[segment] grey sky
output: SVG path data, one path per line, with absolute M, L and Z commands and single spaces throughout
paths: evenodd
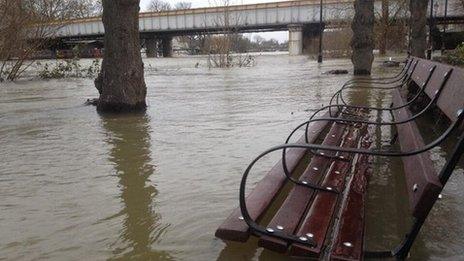
M 175 5 L 175 3 L 180 2 L 191 2 L 193 8 L 206 7 L 221 1 L 222 0 L 165 0 L 163 1 L 168 2 L 172 5 Z M 258 33 L 267 40 L 273 38 L 281 42 L 282 42 L 288 39 L 288 32 L 269 32 L 265 33 Z M 231 0 L 232 4 L 245 4 L 264 3 L 268 2 L 289 1 L 287 0 Z M 150 0 L 141 0 L 141 6 L 142 12 L 150 4 Z M 257 34 L 247 34 L 248 37 L 252 37 Z

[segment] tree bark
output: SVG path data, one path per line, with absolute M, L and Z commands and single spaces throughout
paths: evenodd
M 101 73 L 95 81 L 95 85 L 100 94 L 97 110 L 104 112 L 115 112 L 142 111 L 146 109 L 146 101 L 145 101 L 147 90 L 144 78 L 143 64 L 140 51 L 139 28 L 139 8 L 140 0 L 103 0 L 103 22 L 105 30 L 105 50 Z
M 379 46 L 379 51 L 380 55 L 384 56 L 386 53 L 389 24 L 389 0 L 382 0 L 382 9 L 381 28 L 381 32 Z
M 354 66 L 354 75 L 369 75 L 371 72 L 373 59 L 374 59 L 373 53 L 374 45 L 374 0 L 355 0 L 354 4 L 355 12 L 351 27 L 353 32 L 353 36 L 351 44 L 353 53 L 352 56 L 352 62 Z
M 426 28 L 427 20 L 427 8 L 429 1 L 419 0 L 410 0 L 410 14 L 411 12 L 410 23 L 411 32 L 410 41 L 410 47 L 411 55 L 423 58 L 425 57 L 425 52 L 427 48 L 427 32 Z

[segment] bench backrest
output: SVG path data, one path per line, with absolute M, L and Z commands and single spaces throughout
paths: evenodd
M 425 88 L 424 92 L 432 101 L 438 93 L 438 98 L 435 104 L 437 108 L 453 122 L 457 120 L 457 111 L 464 107 L 464 89 L 461 84 L 464 84 L 464 70 L 447 65 L 418 58 L 414 58 L 418 63 L 410 79 L 421 88 Z M 438 197 L 442 190 L 444 185 L 435 169 L 430 157 L 429 151 L 417 155 L 404 157 L 403 160 L 410 203 L 414 217 L 421 219 L 425 219 Z M 415 150 L 421 148 L 425 145 L 424 141 L 415 122 L 413 121 L 404 124 L 397 125 L 401 150 L 406 151 Z M 410 111 L 406 110 L 402 110 L 397 116 L 397 120 L 409 119 L 412 115 Z
M 411 57 L 406 61 L 405 67 L 404 65 L 403 71 L 406 70 L 404 73 L 405 73 L 403 80 L 403 84 L 404 83 L 413 76 L 411 75 L 413 74 L 418 63 L 418 60 Z
M 424 63 L 423 60 L 422 60 L 415 58 L 415 62 L 417 63 L 413 72 L 412 73 L 411 77 L 411 81 L 415 83 L 419 88 L 425 88 L 425 90 L 430 90 L 428 91 L 434 92 L 437 87 L 437 85 L 431 83 L 434 81 L 438 78 L 436 72 L 435 74 L 436 66 L 432 64 Z
M 432 100 L 438 90 L 439 91 L 443 87 L 436 104 L 439 109 L 453 122 L 457 120 L 457 111 L 464 108 L 464 71 L 463 69 L 432 61 L 418 58 L 414 58 L 419 62 L 416 69 L 412 76 L 413 81 L 417 84 L 422 87 L 427 78 L 427 75 L 434 66 L 435 68 L 426 89 L 425 92 Z M 447 72 L 449 75 L 448 80 L 446 76 Z
M 461 68 L 454 67 L 443 65 L 440 67 L 447 68 L 453 68 L 453 72 L 451 74 L 449 79 L 444 87 L 444 89 L 439 98 L 437 102 L 438 108 L 453 122 L 457 120 L 457 110 L 464 108 L 464 70 Z

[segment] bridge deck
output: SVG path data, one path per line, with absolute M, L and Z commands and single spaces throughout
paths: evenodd
M 296 24 L 310 24 L 319 23 L 319 17 L 320 11 L 319 0 L 298 0 L 292 1 L 245 5 L 235 5 L 227 7 L 213 7 L 184 10 L 176 10 L 164 12 L 155 12 L 141 13 L 139 23 L 140 33 L 151 33 L 181 35 L 198 32 L 213 31 L 223 31 L 225 26 L 225 13 L 228 13 L 228 24 L 235 29 L 242 31 L 286 30 L 289 25 Z M 88 36 L 100 36 L 104 34 L 104 29 L 100 17 L 71 20 L 62 25 L 55 25 L 52 30 L 57 30 L 56 36 L 62 38 Z M 331 23 L 346 20 L 351 20 L 354 14 L 352 0 L 324 0 L 324 6 L 323 11 L 324 23 Z M 463 13 L 462 6 L 449 4 L 454 8 L 448 8 L 448 17 L 461 17 Z M 442 11 L 444 4 L 440 4 L 436 14 L 437 18 L 442 19 L 444 11 Z M 377 12 L 381 12 L 381 1 L 377 1 L 375 5 Z M 391 12 L 393 15 L 395 7 L 391 6 Z M 458 0 L 450 0 L 451 3 Z

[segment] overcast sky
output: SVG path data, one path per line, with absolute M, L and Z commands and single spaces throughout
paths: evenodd
M 186 0 L 165 0 L 163 1 L 168 2 L 172 5 L 174 5 L 178 2 L 191 2 L 193 8 L 206 7 L 216 3 L 221 2 L 221 0 L 190 0 L 192 1 Z M 265 33 L 258 33 L 267 40 L 273 38 L 281 42 L 288 40 L 288 32 L 269 32 Z M 289 1 L 287 0 L 232 0 L 231 3 L 234 4 L 245 4 L 264 3 L 268 2 Z M 141 7 L 142 11 L 146 9 L 150 2 L 150 0 L 141 0 Z M 252 37 L 257 34 L 246 34 L 247 37 Z

